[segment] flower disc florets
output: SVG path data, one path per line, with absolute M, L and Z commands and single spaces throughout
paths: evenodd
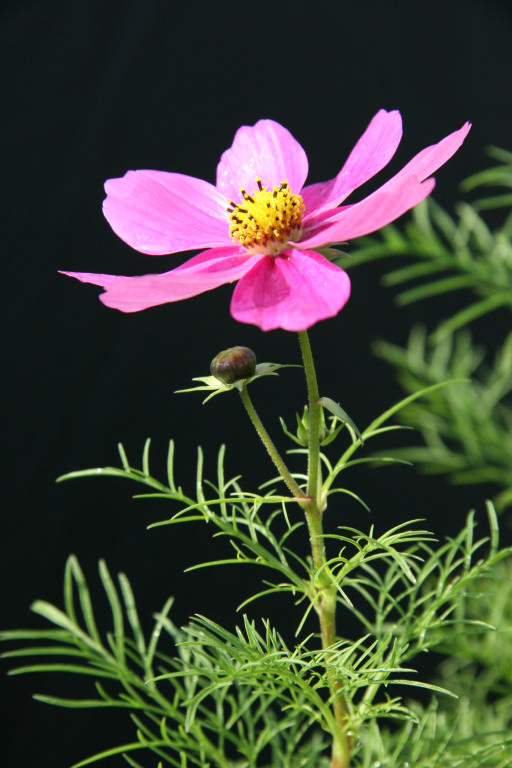
M 262 185 L 261 179 L 256 178 L 258 188 L 250 194 L 241 188 L 242 201 L 237 204 L 230 200 L 229 215 L 230 226 L 229 233 L 233 241 L 240 244 L 251 253 L 262 253 L 274 255 L 280 252 L 289 241 L 296 241 L 300 238 L 302 221 L 305 209 L 301 195 L 293 193 L 286 180 L 271 190 Z

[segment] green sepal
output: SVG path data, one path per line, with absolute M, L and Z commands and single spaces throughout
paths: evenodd
M 192 380 L 202 382 L 202 385 L 176 391 L 176 393 L 182 393 L 198 391 L 207 391 L 210 393 L 203 401 L 203 405 L 214 396 L 235 389 L 241 391 L 245 386 L 259 378 L 266 376 L 277 376 L 276 371 L 282 368 L 301 367 L 300 365 L 286 364 L 285 365 L 270 363 L 261 363 L 256 365 L 255 374 L 247 378 L 238 380 L 229 384 L 222 382 L 214 376 L 211 375 L 193 378 Z

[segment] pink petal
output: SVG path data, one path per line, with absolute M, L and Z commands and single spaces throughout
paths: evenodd
M 471 127 L 471 123 L 466 122 L 461 128 L 447 136 L 439 142 L 426 148 L 421 151 L 400 171 L 398 175 L 414 175 L 422 181 L 432 174 L 453 156 L 463 143 Z
M 336 207 L 353 191 L 362 184 L 370 179 L 387 165 L 395 153 L 402 136 L 402 120 L 398 110 L 388 112 L 382 108 L 372 119 L 365 131 L 353 149 L 338 175 L 330 181 L 313 184 L 306 187 L 301 192 L 306 208 L 305 220 L 330 208 Z
M 276 258 L 265 256 L 248 271 L 235 288 L 231 304 L 231 314 L 238 321 L 257 325 L 264 331 L 280 328 L 291 331 L 305 330 L 318 321 L 335 315 L 344 305 L 350 296 L 350 280 L 345 272 L 314 251 L 300 251 L 289 249 Z
M 98 285 L 104 288 L 106 292 L 100 295 L 100 300 L 107 306 L 126 312 L 134 312 L 155 306 L 188 298 L 230 282 L 236 281 L 252 268 L 261 256 L 250 256 L 239 248 L 231 247 L 212 249 L 197 255 L 178 268 L 165 273 L 131 277 L 87 273 L 61 272 L 83 282 Z
M 229 235 L 229 224 L 226 211 L 227 201 L 224 195 L 214 186 L 203 180 L 180 174 L 149 170 L 127 171 L 123 178 L 109 179 L 105 185 L 107 196 L 103 204 L 103 211 L 114 232 L 123 240 L 138 251 L 154 255 L 166 254 L 206 247 L 228 245 L 231 241 Z
M 415 177 L 406 177 L 401 179 L 397 179 L 392 186 L 389 182 L 360 202 L 343 208 L 338 215 L 306 234 L 300 246 L 308 249 L 330 244 L 342 242 L 373 232 L 393 221 L 427 197 L 435 186 L 434 178 L 420 183 Z
M 310 248 L 343 241 L 371 233 L 388 224 L 416 205 L 429 195 L 435 185 L 434 179 L 427 177 L 447 161 L 460 147 L 470 129 L 470 124 L 466 123 L 462 128 L 452 133 L 436 144 L 426 148 L 419 153 L 400 171 L 380 188 L 358 203 L 344 207 L 337 213 L 322 223 L 305 228 L 301 242 L 301 247 Z
M 266 119 L 258 121 L 254 126 L 243 126 L 236 132 L 232 146 L 222 154 L 217 170 L 217 188 L 236 203 L 240 198 L 240 189 L 244 188 L 249 192 L 256 190 L 256 179 L 260 178 L 263 185 L 271 188 L 286 180 L 293 192 L 300 192 L 308 173 L 308 161 L 305 151 L 288 130 L 275 121 Z

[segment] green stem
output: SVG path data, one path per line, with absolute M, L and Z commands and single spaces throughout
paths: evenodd
M 294 479 L 285 463 L 267 432 L 255 409 L 248 393 L 247 389 L 244 385 L 240 391 L 242 402 L 256 430 L 279 473 L 293 495 L 299 502 L 303 504 L 307 498 Z
M 307 495 L 318 502 L 320 496 L 321 482 L 320 449 L 320 423 L 322 406 L 318 403 L 319 395 L 316 372 L 307 330 L 298 333 L 303 360 L 308 392 L 309 424 L 308 469 L 308 482 Z
M 335 623 L 337 596 L 336 585 L 331 578 L 327 567 L 323 533 L 322 514 L 327 504 L 323 498 L 320 456 L 320 443 L 321 413 L 322 407 L 319 403 L 319 394 L 316 373 L 308 335 L 306 330 L 298 333 L 303 358 L 308 394 L 309 426 L 307 503 L 304 507 L 309 533 L 315 572 L 322 573 L 318 583 L 312 583 L 316 594 L 315 608 L 319 618 L 322 648 L 330 648 L 336 641 L 336 627 Z M 330 690 L 333 697 L 332 704 L 336 727 L 333 737 L 330 768 L 347 768 L 350 762 L 351 744 L 350 736 L 347 732 L 347 709 L 342 690 L 342 683 L 332 671 L 329 675 Z

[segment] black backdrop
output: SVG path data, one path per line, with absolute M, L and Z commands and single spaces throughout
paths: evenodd
M 457 197 L 457 181 L 485 166 L 484 147 L 490 143 L 510 149 L 512 117 L 510 48 L 512 5 L 508 0 L 326 1 L 262 2 L 143 0 L 4 1 L 0 33 L 3 81 L 2 112 L 3 360 L 3 459 L 1 560 L 2 628 L 37 624 L 27 607 L 36 596 L 59 602 L 65 556 L 75 551 L 95 586 L 97 558 L 105 556 L 113 572 L 125 570 L 132 580 L 146 627 L 169 593 L 176 595 L 176 622 L 197 611 L 234 625 L 234 607 L 247 591 L 241 573 L 183 575 L 183 568 L 205 553 L 211 542 L 204 531 L 164 528 L 146 532 L 145 525 L 166 515 L 164 504 L 130 500 L 132 488 L 120 481 L 94 480 L 55 485 L 55 477 L 68 470 L 116 462 L 116 441 L 122 440 L 133 462 L 139 459 L 146 436 L 152 436 L 155 474 L 163 470 L 168 437 L 177 437 L 180 481 L 192 482 L 196 443 L 205 444 L 212 468 L 218 444 L 228 440 L 228 467 L 254 484 L 264 478 L 269 465 L 233 394 L 201 408 L 198 395 L 176 396 L 172 392 L 208 370 L 209 361 L 218 350 L 239 343 L 253 347 L 261 361 L 298 362 L 298 346 L 293 335 L 238 325 L 229 315 L 230 286 L 185 302 L 127 316 L 105 308 L 96 298 L 98 291 L 58 275 L 57 269 L 134 274 L 171 269 L 177 257 L 146 257 L 127 248 L 110 230 L 101 213 L 104 180 L 134 167 L 173 170 L 213 180 L 217 161 L 239 125 L 269 116 L 285 124 L 309 152 L 311 181 L 331 178 L 377 108 L 400 108 L 405 130 L 397 164 L 471 119 L 474 126 L 465 146 L 438 176 L 437 199 L 450 206 Z M 403 343 L 413 320 L 434 321 L 441 304 L 398 311 L 379 282 L 380 267 L 352 271 L 353 296 L 341 315 L 311 330 L 323 393 L 338 399 L 361 425 L 400 396 L 388 370 L 371 356 L 368 345 L 381 333 Z M 4 766 L 62 766 L 133 735 L 119 716 L 53 710 L 30 699 L 31 691 L 57 691 L 57 685 L 43 678 L 8 678 L 1 676 Z M 342 522 L 375 522 L 379 528 L 405 518 L 422 517 L 438 532 L 458 530 L 470 505 L 481 506 L 486 489 L 449 489 L 441 480 L 417 478 L 411 469 L 354 476 L 352 486 L 371 504 L 371 516 L 348 504 Z M 266 380 L 253 393 L 275 432 L 279 413 L 291 421 L 304 402 L 298 373 L 286 371 L 279 380 Z M 275 603 L 252 609 L 275 617 Z

